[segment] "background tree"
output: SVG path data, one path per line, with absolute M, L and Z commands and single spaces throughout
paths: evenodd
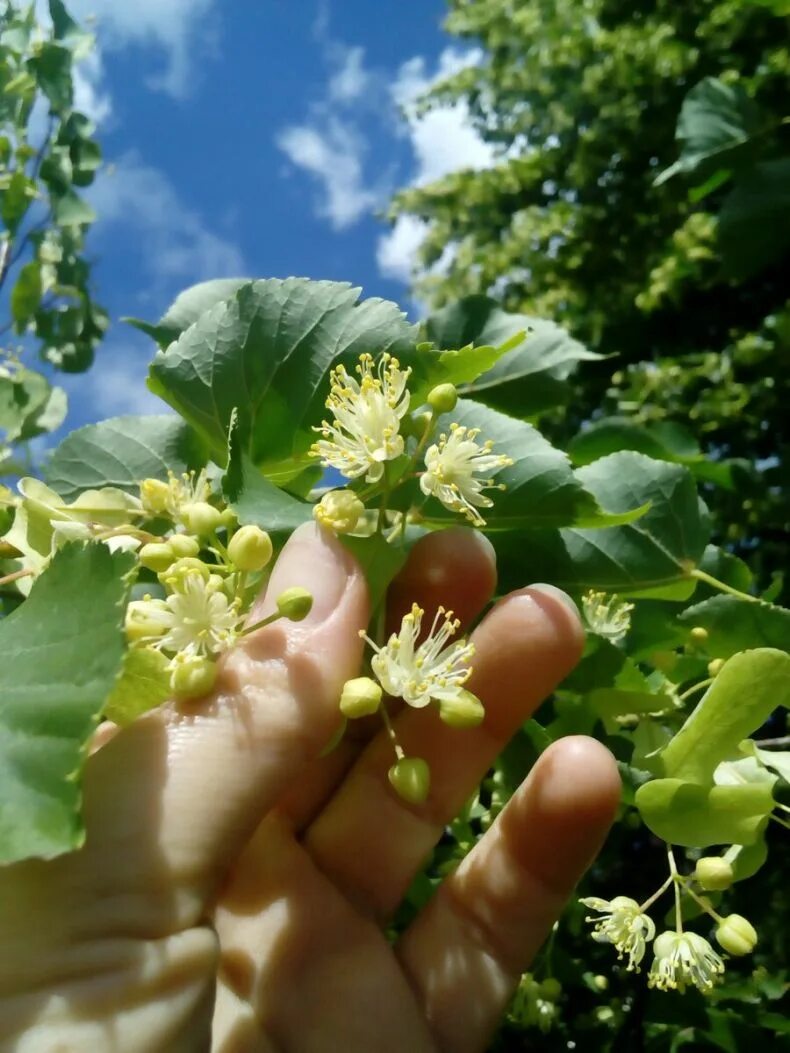
M 75 23 L 60 0 L 49 0 L 50 21 L 38 22 L 34 5 L 5 0 L 0 6 L 0 219 L 0 301 L 5 318 L 0 327 L 6 346 L 0 349 L 0 475 L 22 470 L 20 443 L 58 428 L 66 415 L 66 393 L 48 380 L 54 370 L 78 374 L 89 367 L 107 324 L 106 313 L 93 299 L 90 289 L 90 265 L 84 249 L 85 237 L 95 214 L 79 192 L 91 184 L 102 158 L 91 120 L 74 108 L 74 66 L 92 50 L 94 38 Z M 37 343 L 46 368 L 42 373 L 29 365 L 31 345 Z
M 587 368 L 567 411 L 553 419 L 553 431 L 564 442 L 576 437 L 569 449 L 578 464 L 623 446 L 694 465 L 719 523 L 728 522 L 726 541 L 749 559 L 762 581 L 781 568 L 788 538 L 787 405 L 790 334 L 786 273 L 790 228 L 787 83 L 790 57 L 784 0 L 691 0 L 680 5 L 672 0 L 451 0 L 447 30 L 483 48 L 483 60 L 439 84 L 418 105 L 423 108 L 465 100 L 480 134 L 501 150 L 497 164 L 485 171 L 455 173 L 434 184 L 405 190 L 395 198 L 390 215 L 417 215 L 429 225 L 414 286 L 433 308 L 472 294 L 492 294 L 507 310 L 553 318 L 592 349 L 614 357 Z M 699 447 L 718 463 L 702 465 Z M 681 160 L 675 139 L 680 110 Z M 450 245 L 441 268 L 433 267 Z

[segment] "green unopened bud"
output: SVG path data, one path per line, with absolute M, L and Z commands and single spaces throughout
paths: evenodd
M 341 711 L 346 717 L 353 719 L 371 715 L 378 710 L 382 697 L 382 687 L 372 679 L 367 677 L 359 677 L 346 682 L 341 695 L 340 704 Z
M 177 655 L 171 664 L 170 681 L 170 689 L 175 696 L 182 699 L 202 697 L 212 690 L 216 680 L 217 670 L 216 663 L 209 658 L 197 655 Z
M 313 515 L 320 524 L 339 534 L 348 533 L 354 529 L 365 510 L 363 503 L 354 492 L 346 489 L 332 490 L 323 496 L 321 500 L 313 509 Z
M 181 590 L 187 577 L 198 575 L 205 581 L 209 581 L 210 571 L 208 566 L 199 559 L 192 557 L 184 557 L 174 562 L 163 572 L 159 574 L 160 581 L 175 591 Z
M 269 563 L 273 552 L 273 547 L 270 535 L 255 525 L 248 525 L 240 528 L 233 536 L 228 545 L 228 554 L 232 563 L 241 571 L 260 571 Z
M 694 626 L 690 632 L 690 637 L 693 642 L 698 645 L 701 645 L 707 642 L 709 635 L 708 630 L 701 626 Z
M 164 542 L 160 543 L 150 543 L 143 546 L 139 551 L 138 555 L 141 565 L 153 571 L 158 572 L 164 571 L 173 563 L 175 555 L 169 544 Z
M 170 494 L 170 488 L 168 484 L 160 480 L 152 478 L 146 478 L 140 485 L 141 502 L 145 511 L 153 515 L 158 515 L 166 512 Z
M 562 992 L 562 984 L 554 977 L 549 977 L 541 982 L 539 988 L 539 997 L 553 1003 L 558 1001 Z
M 473 693 L 462 688 L 452 699 L 444 699 L 439 702 L 440 716 L 443 722 L 455 728 L 469 728 L 477 726 L 484 720 L 485 711 L 482 703 Z
M 739 914 L 731 914 L 723 919 L 715 932 L 716 940 L 725 951 L 734 956 L 741 956 L 751 953 L 757 945 L 758 937 L 757 932 L 748 920 Z
M 309 591 L 301 587 L 292 587 L 281 593 L 277 599 L 277 609 L 280 615 L 294 621 L 301 621 L 309 614 L 313 604 L 313 596 Z
M 702 858 L 697 862 L 693 877 L 705 891 L 718 891 L 726 889 L 732 885 L 734 877 L 733 869 L 730 863 L 722 857 L 711 856 Z
M 222 523 L 222 513 L 207 502 L 203 501 L 198 501 L 182 506 L 179 518 L 188 531 L 199 536 L 206 536 L 214 532 Z
M 615 1016 L 614 1011 L 610 1006 L 599 1006 L 595 1008 L 594 1014 L 597 1022 L 603 1024 L 608 1024 L 612 1022 Z
M 593 977 L 593 985 L 598 991 L 603 992 L 609 989 L 609 979 L 604 974 L 598 974 Z
M 167 541 L 176 557 L 193 557 L 197 556 L 200 550 L 200 545 L 198 539 L 181 533 L 175 533 Z
M 458 399 L 458 393 L 456 387 L 451 383 L 442 383 L 433 388 L 429 393 L 427 398 L 427 402 L 436 413 L 441 414 L 449 413 L 456 407 Z
M 708 673 L 710 677 L 715 678 L 719 673 L 725 664 L 724 659 L 720 658 L 712 660 L 708 665 Z
M 430 787 L 430 770 L 426 761 L 416 757 L 404 757 L 399 760 L 389 769 L 388 776 L 390 783 L 401 798 L 409 803 L 417 805 L 422 803 L 427 799 Z

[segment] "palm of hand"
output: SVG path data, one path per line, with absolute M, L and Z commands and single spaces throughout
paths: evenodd
M 386 783 L 393 752 L 385 734 L 346 740 L 327 757 L 316 759 L 334 731 L 340 685 L 357 672 L 369 606 L 362 574 L 337 543 L 310 527 L 294 534 L 271 577 L 270 596 L 295 583 L 309 587 L 317 597 L 309 619 L 300 624 L 278 623 L 248 637 L 228 657 L 216 695 L 197 706 L 164 706 L 103 743 L 87 765 L 85 779 L 86 846 L 79 852 L 50 862 L 32 861 L 0 871 L 0 1025 L 0 1049 L 40 1053 L 61 1050 L 240 1053 L 279 1050 L 311 1053 L 443 1050 L 482 1051 L 515 985 L 604 836 L 620 787 L 611 757 L 593 740 L 568 738 L 546 752 L 499 819 L 393 947 L 383 929 L 430 850 L 509 737 L 579 657 L 582 635 L 575 615 L 548 590 L 525 590 L 497 604 L 477 629 L 473 688 L 487 706 L 482 727 L 460 732 L 441 723 L 432 711 L 405 710 L 395 721 L 406 752 L 429 760 L 432 793 L 424 807 L 405 806 Z M 393 622 L 414 599 L 428 610 L 451 604 L 466 624 L 480 612 L 494 588 L 493 558 L 472 532 L 456 530 L 420 542 L 390 594 Z M 255 617 L 268 613 L 265 597 Z

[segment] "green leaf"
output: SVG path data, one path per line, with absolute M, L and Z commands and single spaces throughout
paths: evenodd
M 757 163 L 741 176 L 723 206 L 719 217 L 718 238 L 723 260 L 723 269 L 726 277 L 744 281 L 766 267 L 779 262 L 790 250 L 790 157 Z
M 680 425 L 669 423 L 639 425 L 626 418 L 610 417 L 595 422 L 572 439 L 568 447 L 568 453 L 576 465 L 588 464 L 602 457 L 621 450 L 634 450 L 656 459 L 682 463 L 700 456 L 699 446 L 691 433 Z
M 751 739 L 741 745 L 741 751 L 757 759 L 760 764 L 781 776 L 786 782 L 790 783 L 790 750 L 760 749 Z
M 567 381 L 581 360 L 598 360 L 601 356 L 588 350 L 553 322 L 503 311 L 493 299 L 479 295 L 465 298 L 431 316 L 425 323 L 427 337 L 441 347 L 460 347 L 470 344 L 500 346 L 523 331 L 525 337 L 489 370 L 473 381 L 461 387 L 462 394 L 493 407 L 520 417 L 530 416 L 567 401 L 570 389 Z
M 514 530 L 529 527 L 575 524 L 593 527 L 631 520 L 645 511 L 637 505 L 605 512 L 573 470 L 565 453 L 553 447 L 531 424 L 514 419 L 486 406 L 463 398 L 452 413 L 439 420 L 439 431 L 447 429 L 452 421 L 469 428 L 480 428 L 482 440 L 493 440 L 495 452 L 508 455 L 515 463 L 496 474 L 496 483 L 505 486 L 504 492 L 490 491 L 494 507 L 482 510 L 489 531 Z M 439 525 L 458 520 L 458 515 L 447 510 L 435 500 L 431 500 L 424 511 L 427 525 Z
M 621 513 L 650 504 L 644 515 L 632 522 L 596 530 L 567 528 L 556 531 L 531 531 L 520 536 L 496 541 L 503 578 L 507 581 L 544 580 L 574 592 L 592 588 L 627 596 L 650 596 L 654 598 L 685 599 L 693 592 L 696 583 L 688 575 L 703 556 L 709 532 L 707 513 L 698 496 L 691 472 L 682 466 L 654 460 L 637 453 L 625 451 L 601 459 L 577 471 L 575 476 L 609 513 Z
M 7 186 L 0 194 L 0 216 L 11 234 L 15 233 L 31 202 L 36 196 L 37 192 L 35 182 L 28 178 L 21 169 L 17 169 L 11 176 Z
M 31 261 L 21 268 L 11 294 L 11 311 L 17 333 L 22 333 L 38 308 L 42 296 L 41 267 L 37 261 Z
M 408 551 L 406 547 L 388 543 L 379 533 L 368 537 L 357 537 L 346 535 L 340 537 L 341 542 L 355 557 L 363 569 L 369 590 L 371 610 L 375 610 L 383 599 L 387 588 L 406 562 Z
M 313 505 L 293 497 L 265 478 L 239 445 L 231 441 L 231 453 L 228 469 L 223 479 L 223 492 L 241 525 L 254 524 L 271 533 L 290 533 L 300 525 L 311 520 Z
M 90 205 L 73 191 L 70 190 L 60 196 L 53 198 L 53 213 L 55 222 L 59 225 L 65 227 L 69 226 L 91 224 L 96 220 L 96 214 Z
M 219 303 L 229 299 L 243 286 L 251 283 L 252 279 L 244 278 L 230 278 L 213 280 L 199 283 L 181 292 L 159 321 L 154 324 L 128 317 L 123 320 L 154 338 L 162 350 L 176 339 L 204 313 Z
M 715 844 L 733 844 L 751 845 L 757 841 L 774 806 L 771 790 L 768 784 L 706 787 L 675 778 L 666 778 L 649 781 L 639 788 L 635 796 L 635 803 L 644 822 L 655 835 L 670 843 L 688 847 L 705 847 Z
M 705 644 L 705 650 L 713 658 L 728 658 L 740 651 L 763 647 L 785 649 L 790 648 L 790 610 L 759 601 L 750 602 L 726 595 L 719 595 L 686 609 L 679 617 L 680 622 L 690 627 L 701 626 L 708 631 L 708 639 Z
M 266 466 L 305 455 L 314 437 L 309 429 L 323 417 L 329 367 L 340 358 L 353 363 L 363 351 L 376 356 L 388 351 L 403 359 L 414 357 L 414 331 L 395 304 L 373 298 L 358 303 L 359 290 L 343 283 L 269 279 L 242 285 L 233 297 L 210 308 L 165 351 L 158 353 L 151 367 L 149 386 L 169 403 L 204 436 L 219 463 L 225 462 L 227 434 L 233 412 L 238 407 L 240 436 L 254 462 Z
M 103 717 L 123 726 L 130 723 L 145 712 L 162 704 L 170 697 L 169 672 L 169 660 L 159 651 L 149 648 L 131 648 L 125 654 L 121 673 L 103 708 Z
M 790 705 L 790 655 L 782 651 L 767 648 L 741 652 L 728 660 L 692 713 L 661 755 L 663 771 L 667 776 L 697 783 L 709 783 L 719 763 L 737 752 L 738 744 L 760 727 L 777 707 Z
M 57 448 L 46 466 L 45 479 L 66 501 L 70 501 L 86 490 L 110 486 L 134 492 L 142 479 L 149 477 L 166 479 L 169 470 L 177 474 L 206 465 L 206 458 L 195 435 L 184 422 L 170 415 L 154 416 L 129 416 L 114 418 L 75 430 Z
M 130 554 L 110 553 L 106 546 L 69 544 L 56 553 L 47 571 L 36 582 L 27 601 L 0 622 L 0 788 L 0 862 L 9 863 L 33 856 L 50 858 L 80 846 L 84 838 L 80 812 L 81 798 L 79 780 L 88 742 L 121 667 L 125 646 L 122 622 L 127 585 L 124 578 L 135 561 Z
M 693 174 L 701 178 L 707 178 L 717 169 L 730 166 L 742 160 L 749 148 L 751 138 L 764 122 L 761 112 L 739 84 L 729 84 L 708 76 L 690 90 L 683 101 L 677 125 L 676 138 L 681 144 L 680 159 L 656 178 L 654 185 L 659 185 L 679 172 Z
M 68 48 L 52 42 L 44 42 L 34 56 L 28 60 L 28 66 L 35 76 L 41 89 L 50 101 L 52 109 L 57 112 L 69 110 L 73 104 L 72 69 L 72 55 Z

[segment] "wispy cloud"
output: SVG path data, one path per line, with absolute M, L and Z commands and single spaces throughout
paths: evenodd
M 70 0 L 69 9 L 82 24 L 93 15 L 101 49 L 109 51 L 133 47 L 152 48 L 162 54 L 164 59 L 164 72 L 149 79 L 149 85 L 180 99 L 187 94 L 200 59 L 215 48 L 217 36 L 216 0 Z
M 161 171 L 142 162 L 134 152 L 123 156 L 115 165 L 103 169 L 87 195 L 98 215 L 97 231 L 105 235 L 108 227 L 122 224 L 134 228 L 136 243 L 145 247 L 145 265 L 153 282 L 161 287 L 198 282 L 204 279 L 242 274 L 245 270 L 242 252 L 233 242 L 212 231 L 198 213 L 184 205 L 176 190 Z
M 414 102 L 434 84 L 468 66 L 478 63 L 482 56 L 478 48 L 462 51 L 449 46 L 440 55 L 434 69 L 430 70 L 424 57 L 417 56 L 402 64 L 391 88 L 392 98 L 401 109 L 404 131 L 409 140 L 413 159 L 413 167 L 407 183 L 418 186 L 433 182 L 453 172 L 466 169 L 481 170 L 489 167 L 496 161 L 492 146 L 483 140 L 473 126 L 466 103 L 461 101 L 452 106 L 438 106 L 423 113 L 418 112 Z M 376 254 L 378 267 L 383 276 L 408 283 L 412 276 L 418 251 L 427 230 L 426 224 L 414 216 L 400 216 L 389 231 L 378 239 Z M 445 256 L 434 268 L 440 271 L 447 261 Z

